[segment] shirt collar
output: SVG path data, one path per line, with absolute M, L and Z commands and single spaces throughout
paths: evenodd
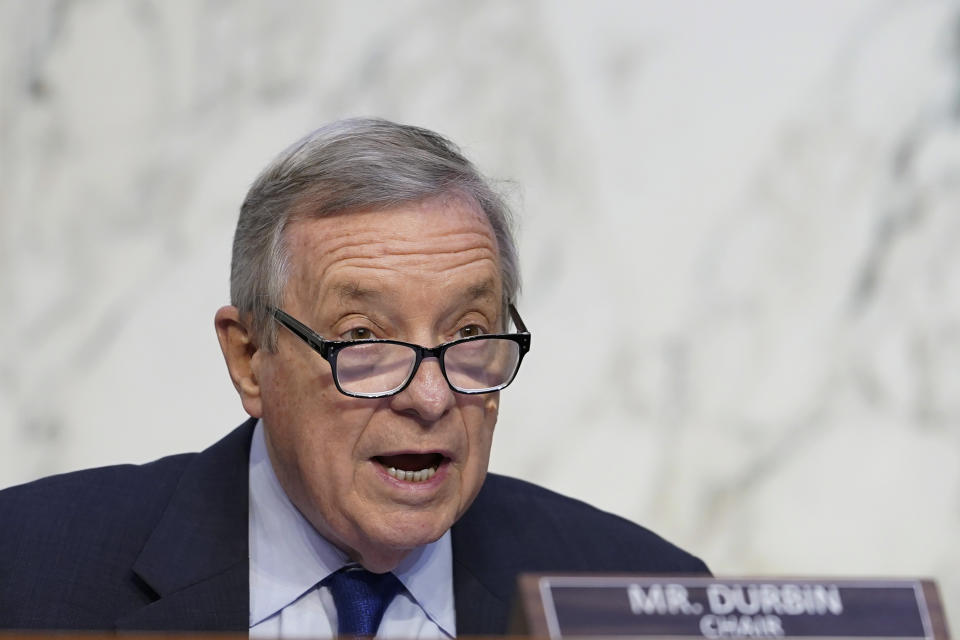
M 248 522 L 250 565 L 249 573 L 250 585 L 250 626 L 255 625 L 286 607 L 326 577 L 350 562 L 349 558 L 319 534 L 287 497 L 275 474 L 267 453 L 262 420 L 258 420 L 253 435 L 249 465 L 249 517 Z M 393 572 L 426 614 L 450 636 L 455 636 L 455 614 L 452 575 L 452 556 L 451 535 L 448 530 L 439 540 L 411 551 Z
M 403 559 L 394 572 L 414 599 L 431 619 L 445 632 L 451 637 L 455 637 L 455 611 L 454 602 L 451 534 L 449 530 L 436 541 L 413 550 Z

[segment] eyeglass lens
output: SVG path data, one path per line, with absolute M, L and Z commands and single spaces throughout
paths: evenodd
M 339 385 L 345 392 L 361 394 L 378 394 L 393 391 L 403 386 L 412 374 L 416 361 L 416 351 L 408 346 L 388 343 L 361 343 L 348 346 L 339 351 L 336 364 L 336 374 Z M 444 365 L 449 382 L 455 388 L 467 391 L 477 391 L 496 388 L 508 382 L 515 373 L 520 357 L 520 346 L 512 340 L 491 338 L 468 341 L 451 346 L 444 353 Z

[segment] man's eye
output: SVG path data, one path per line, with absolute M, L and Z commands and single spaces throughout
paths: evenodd
M 368 328 L 364 327 L 356 327 L 343 333 L 340 339 L 349 341 L 374 339 L 374 336 Z
M 458 337 L 461 338 L 472 337 L 485 334 L 484 329 L 477 325 L 469 325 L 462 328 L 458 331 Z

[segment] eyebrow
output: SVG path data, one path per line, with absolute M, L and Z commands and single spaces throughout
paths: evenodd
M 464 300 L 469 301 L 484 299 L 492 299 L 490 300 L 496 299 L 494 283 L 492 280 L 487 280 L 482 283 L 476 284 L 468 288 L 463 298 Z
M 356 282 L 351 282 L 347 283 L 341 283 L 334 286 L 334 290 L 340 302 L 375 300 L 383 297 L 379 291 L 362 287 Z

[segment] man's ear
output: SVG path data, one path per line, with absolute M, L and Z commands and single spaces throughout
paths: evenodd
M 233 306 L 224 306 L 217 311 L 215 317 L 215 327 L 220 345 L 233 383 L 240 396 L 244 408 L 249 415 L 256 418 L 262 417 L 261 387 L 259 382 L 257 361 L 260 355 L 259 348 L 253 335 L 247 324 L 242 321 L 239 309 Z

